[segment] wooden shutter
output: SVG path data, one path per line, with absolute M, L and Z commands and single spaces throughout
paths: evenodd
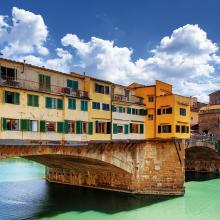
M 89 128 L 88 131 L 90 132 L 88 132 L 91 136 L 93 133 L 93 122 L 89 122 L 88 124 Z
M 76 134 L 82 134 L 82 121 L 76 121 Z
M 28 98 L 27 96 L 28 100 L 28 106 L 32 106 L 33 105 L 32 102 L 32 95 L 28 94 Z
M 52 98 L 50 97 L 46 97 L 46 108 L 50 108 L 51 110 L 52 106 Z
M 46 122 L 47 121 L 43 120 L 41 121 L 40 122 L 40 132 L 45 132 L 46 130 Z
M 132 123 L 130 123 L 130 133 L 132 133 Z
M 126 123 L 124 126 L 125 130 L 125 132 L 123 133 L 128 134 L 129 132 L 129 127 Z
M 15 104 L 19 104 L 20 102 L 20 94 L 18 93 L 13 93 L 13 103 Z
M 59 133 L 63 133 L 64 131 L 64 123 L 62 122 L 57 122 L 57 132 Z
M 131 108 L 129 106 L 127 109 L 127 113 L 130 114 L 131 114 Z
M 74 90 L 78 90 L 78 81 L 73 81 L 73 86 Z
M 1 118 L 2 131 L 3 130 L 7 130 L 6 118 Z
M 144 132 L 144 125 L 142 124 L 140 124 L 140 133 L 143 134 Z
M 30 129 L 30 120 L 26 119 L 21 119 L 20 121 L 21 125 L 20 130 L 23 131 L 29 131 Z
M 117 124 L 113 124 L 113 134 L 117 134 Z
M 119 112 L 122 113 L 122 107 L 120 105 L 119 110 Z
M 135 108 L 132 108 L 132 114 L 135 115 Z
M 64 123 L 64 133 L 66 133 L 66 135 L 69 131 L 69 129 L 68 120 L 65 120 Z
M 63 108 L 63 100 L 61 99 L 57 99 L 57 109 L 62 110 Z

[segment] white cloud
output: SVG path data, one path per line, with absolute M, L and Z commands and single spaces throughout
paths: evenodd
M 12 12 L 12 26 L 9 26 L 5 21 L 4 17 L 0 16 L 0 30 L 4 31 L 2 35 L 0 35 L 0 39 L 2 43 L 6 42 L 7 44 L 2 51 L 6 56 L 11 57 L 21 54 L 35 53 L 36 52 L 42 55 L 47 55 L 49 52 L 47 48 L 44 45 L 47 39 L 48 33 L 47 27 L 45 24 L 43 19 L 41 15 L 37 15 L 31 12 L 20 9 L 16 7 L 13 7 Z M 5 26 L 7 28 L 7 32 L 6 30 Z
M 41 15 L 37 15 L 26 10 L 13 7 L 11 21 L 9 16 L 0 15 L 0 46 L 5 57 L 21 60 L 25 59 L 30 63 L 66 72 L 73 70 L 72 67 L 77 67 L 81 72 L 85 71 L 91 75 L 125 85 L 135 81 L 145 84 L 152 84 L 156 78 L 173 84 L 176 92 L 186 95 L 197 95 L 202 100 L 207 100 L 207 94 L 219 88 L 220 84 L 220 78 L 217 73 L 216 69 L 220 62 L 220 58 L 218 52 L 218 45 L 209 39 L 206 32 L 197 25 L 188 24 L 173 31 L 170 36 L 163 37 L 159 43 L 147 58 L 140 58 L 134 62 L 132 59 L 133 49 L 126 47 L 119 47 L 115 45 L 114 41 L 106 40 L 95 37 L 93 37 L 87 42 L 80 38 L 75 34 L 66 34 L 61 40 L 61 45 L 67 49 L 59 48 L 55 49 L 55 54 L 49 54 L 48 43 L 48 29 Z

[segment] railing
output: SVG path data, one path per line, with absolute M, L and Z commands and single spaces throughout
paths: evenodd
M 143 104 L 143 98 L 141 97 L 135 96 L 131 95 L 133 96 L 127 96 L 116 94 L 113 96 L 113 101 L 128 102 L 139 104 Z
M 13 87 L 16 88 L 20 88 L 28 90 L 44 92 L 52 93 L 62 95 L 67 95 L 75 97 L 84 98 L 88 98 L 88 92 L 80 90 L 73 90 L 72 88 L 56 86 L 57 85 L 51 85 L 41 84 L 37 82 L 28 80 L 20 79 L 16 79 L 16 80 L 8 78 L 6 79 L 1 79 L 0 77 L 0 85 L 5 86 Z

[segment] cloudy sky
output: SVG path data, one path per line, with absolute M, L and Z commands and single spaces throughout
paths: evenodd
M 59 1 L 27 0 L 20 1 L 8 0 L 0 0 L 0 50 L 4 57 L 22 61 L 24 59 L 30 63 L 66 72 L 75 71 L 80 73 L 85 72 L 90 75 L 126 85 L 134 81 L 144 84 L 152 84 L 156 78 L 174 84 L 175 92 L 190 96 L 197 96 L 200 101 L 207 101 L 209 93 L 220 88 L 220 55 L 219 51 L 220 43 L 220 18 L 219 11 L 220 3 L 216 0 L 205 1 L 193 0 L 180 1 L 176 0 L 113 0 L 109 1 L 91 0 L 70 1 L 66 0 Z

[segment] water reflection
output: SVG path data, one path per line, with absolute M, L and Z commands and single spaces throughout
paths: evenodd
M 203 172 L 199 172 L 187 171 L 185 175 L 185 178 L 186 182 L 193 181 L 204 181 L 220 178 L 220 173 L 213 173 Z

